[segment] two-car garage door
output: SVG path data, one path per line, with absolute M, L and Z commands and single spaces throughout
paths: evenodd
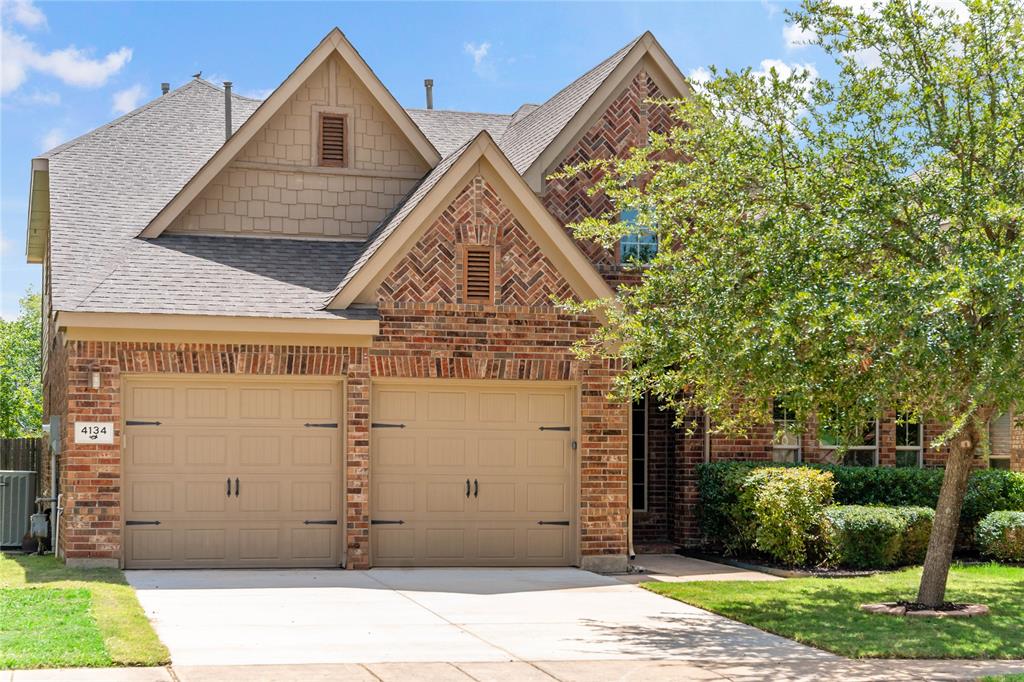
M 124 390 L 123 479 L 125 566 L 132 568 L 246 567 L 327 567 L 341 564 L 344 535 L 343 439 L 344 411 L 340 382 L 304 380 L 130 377 Z M 376 566 L 568 565 L 573 562 L 576 523 L 573 508 L 574 395 L 571 387 L 537 383 L 463 382 L 376 383 L 372 389 L 370 455 L 371 563 Z
M 163 379 L 130 379 L 124 391 L 123 507 L 125 518 L 125 566 L 139 568 L 339 566 L 342 536 L 341 443 L 342 402 L 339 383 L 253 380 Z

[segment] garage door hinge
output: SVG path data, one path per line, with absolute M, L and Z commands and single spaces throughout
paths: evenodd
M 126 420 L 126 426 L 157 426 L 161 425 L 161 421 L 153 421 L 131 420 Z
M 407 426 L 403 423 L 397 423 L 399 424 L 391 423 L 387 423 L 373 422 L 371 424 L 371 428 L 404 428 Z
M 570 521 L 566 520 L 564 521 L 538 521 L 536 525 L 547 525 L 566 526 L 570 526 Z
M 151 521 L 127 520 L 125 522 L 126 526 L 154 525 L 160 525 L 161 522 L 159 520 Z
M 328 520 L 304 520 L 304 525 L 337 525 L 338 521 L 335 519 Z
M 373 525 L 403 525 L 405 520 L 386 520 L 372 519 L 370 523 Z
M 310 428 L 338 428 L 338 423 L 305 423 L 303 427 Z
M 571 426 L 543 426 L 539 427 L 539 431 L 562 431 L 567 432 L 571 430 Z

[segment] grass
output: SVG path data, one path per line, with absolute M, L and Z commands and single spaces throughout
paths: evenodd
M 971 618 L 919 619 L 867 614 L 858 610 L 859 604 L 915 598 L 920 568 L 857 578 L 801 578 L 782 581 L 735 582 L 643 583 L 644 588 L 800 642 L 852 658 L 921 658 L 1024 659 L 1024 569 L 992 564 L 976 566 L 955 566 L 950 574 L 946 598 L 952 601 L 988 604 L 991 616 Z
M 168 652 L 154 632 L 130 587 L 118 569 L 79 569 L 67 568 L 51 556 L 0 555 L 0 669 L 163 665 L 169 661 Z

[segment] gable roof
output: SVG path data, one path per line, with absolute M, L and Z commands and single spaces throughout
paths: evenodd
M 224 92 L 208 82 L 196 79 L 93 131 L 46 152 L 33 163 L 33 185 L 48 187 L 48 217 L 50 246 L 52 306 L 56 309 L 73 309 L 125 256 L 126 246 L 224 142 Z M 233 109 L 239 126 L 257 108 L 258 101 L 234 96 Z M 47 234 L 33 231 L 30 223 L 30 240 L 46 241 Z
M 587 124 L 617 93 L 624 79 L 646 58 L 655 69 L 660 80 L 668 86 L 670 96 L 683 97 L 689 93 L 689 87 L 684 76 L 651 33 L 647 31 L 561 90 L 543 104 L 513 123 L 501 138 L 501 147 L 515 167 L 533 190 L 539 192 L 542 188 L 545 173 L 554 160 L 561 156 L 575 138 L 585 130 Z
M 336 26 L 270 96 L 266 99 L 209 160 L 182 188 L 139 235 L 145 238 L 157 237 L 241 151 L 263 126 L 273 117 L 315 70 L 334 54 L 338 54 L 354 73 L 430 167 L 434 166 L 442 159 L 438 151 L 364 61 Z
M 535 228 L 527 227 L 549 255 L 559 254 L 563 261 L 560 271 L 577 292 L 588 298 L 607 298 L 614 294 L 609 286 L 526 184 L 487 131 L 482 131 L 436 167 L 411 193 L 401 207 L 385 220 L 368 241 L 366 249 L 339 284 L 326 303 L 327 309 L 347 308 L 358 301 L 374 280 L 387 271 L 415 242 L 416 236 L 428 227 L 430 216 L 444 208 L 454 193 L 460 190 L 470 178 L 486 167 L 504 184 L 511 195 L 505 198 L 519 203 L 535 224 Z

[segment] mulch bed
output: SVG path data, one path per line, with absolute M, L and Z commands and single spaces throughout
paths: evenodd
M 972 617 L 990 615 L 990 608 L 981 604 L 961 604 L 950 602 L 944 602 L 940 607 L 932 607 L 916 602 L 898 601 L 894 602 L 875 604 L 864 604 L 859 608 L 867 613 L 898 616 L 943 618 L 950 617 Z

